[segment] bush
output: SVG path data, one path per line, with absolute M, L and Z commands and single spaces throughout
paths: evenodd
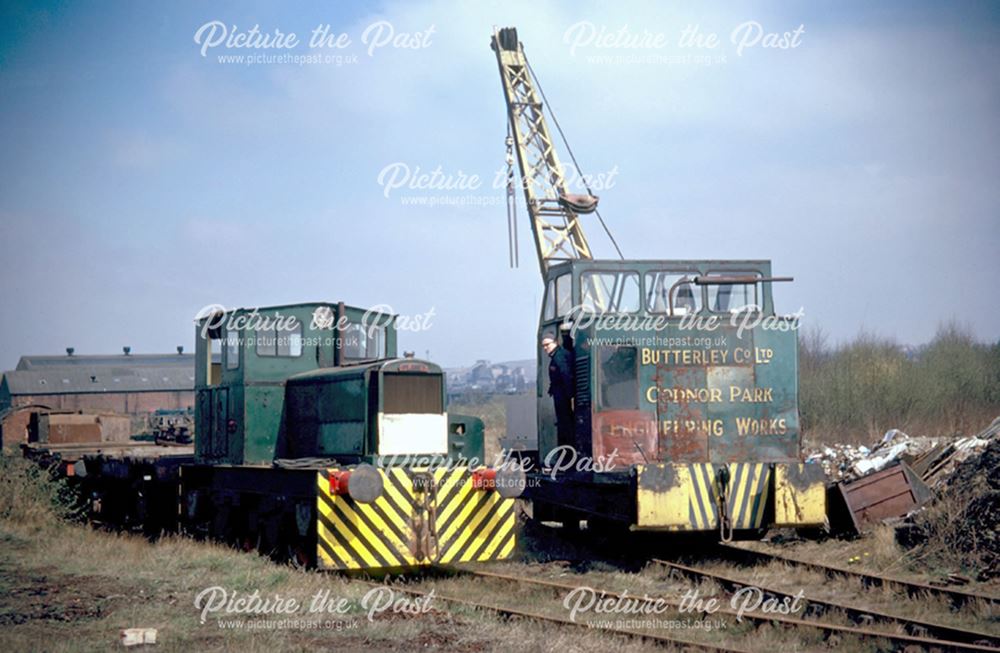
M 863 333 L 850 342 L 833 348 L 827 346 L 825 337 L 820 330 L 807 331 L 800 339 L 800 405 L 804 432 L 815 439 L 870 442 L 892 427 L 916 434 L 948 435 L 974 432 L 1000 413 L 1000 344 L 988 345 L 980 343 L 966 330 L 953 323 L 940 328 L 932 341 L 919 349 L 906 348 L 891 339 Z
M 76 493 L 68 486 L 64 480 L 55 478 L 46 470 L 16 454 L 8 453 L 0 453 L 0 520 L 34 530 L 38 530 L 50 527 L 61 519 L 73 517 L 78 513 Z

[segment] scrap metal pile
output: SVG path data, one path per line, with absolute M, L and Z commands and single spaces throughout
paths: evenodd
M 982 452 L 1000 432 L 1000 417 L 984 430 L 976 435 L 954 439 L 935 437 L 912 437 L 897 429 L 888 430 L 881 440 L 870 447 L 861 445 L 835 444 L 814 449 L 807 454 L 806 462 L 817 463 L 822 466 L 829 479 L 836 481 L 851 481 L 882 470 L 898 461 L 905 463 L 934 489 L 943 485 L 961 462 Z
M 981 460 L 985 452 L 997 449 L 1000 438 L 1000 418 L 996 418 L 988 428 L 974 436 L 949 440 L 911 437 L 897 429 L 890 430 L 872 447 L 837 445 L 812 452 L 806 461 L 820 464 L 834 483 L 828 492 L 829 522 L 833 532 L 862 532 L 867 525 L 906 517 L 931 501 L 937 493 L 945 491 L 959 474 L 957 470 L 970 468 L 966 463 Z
M 998 422 L 995 421 L 986 447 L 976 455 L 968 456 L 960 463 L 950 464 L 952 471 L 945 476 L 938 491 L 938 500 L 926 509 L 911 514 L 896 527 L 896 540 L 906 548 L 919 547 L 955 561 L 978 579 L 983 581 L 1000 576 L 1000 453 L 1000 437 L 996 437 Z

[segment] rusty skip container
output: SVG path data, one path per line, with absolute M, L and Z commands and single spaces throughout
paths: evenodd
M 865 525 L 879 522 L 885 519 L 901 517 L 930 500 L 933 495 L 928 486 L 904 463 L 900 463 L 850 482 L 839 483 L 832 488 L 831 507 L 831 519 L 835 527 L 861 532 Z

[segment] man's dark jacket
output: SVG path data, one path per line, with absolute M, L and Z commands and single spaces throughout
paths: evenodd
M 574 388 L 574 366 L 573 355 L 563 347 L 557 347 L 550 357 L 549 368 L 549 378 L 550 384 L 548 393 L 557 400 L 568 399 L 573 396 Z

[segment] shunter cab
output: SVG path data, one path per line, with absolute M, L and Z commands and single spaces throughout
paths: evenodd
M 397 355 L 395 316 L 340 304 L 313 303 L 215 312 L 198 320 L 196 327 L 196 464 L 183 470 L 182 493 L 187 521 L 215 536 L 268 551 L 282 550 L 294 559 L 336 569 L 408 567 L 434 563 L 500 559 L 512 554 L 514 542 L 513 498 L 524 489 L 523 471 L 490 469 L 485 463 L 482 420 L 447 413 L 443 370 L 433 363 Z
M 483 459 L 483 433 L 481 421 L 462 415 L 449 418 L 444 406 L 444 372 L 432 363 L 407 358 L 397 360 L 395 316 L 340 304 L 315 303 L 217 312 L 199 321 L 196 330 L 196 453 L 198 462 L 211 463 L 270 465 L 276 459 L 324 455 L 354 462 L 373 462 L 382 451 L 417 453 L 448 453 L 452 458 Z M 402 428 L 407 428 L 406 444 L 390 445 Z M 403 423 L 400 410 L 412 410 Z
M 315 303 L 216 312 L 201 319 L 196 326 L 196 455 L 199 463 L 270 464 L 287 450 L 288 425 L 285 418 L 286 381 L 300 374 L 359 365 L 365 362 L 396 358 L 397 348 L 393 316 L 338 304 Z M 219 361 L 213 363 L 212 353 L 219 355 Z
M 552 265 L 548 270 L 538 336 L 558 334 L 575 357 L 574 442 L 558 442 L 553 405 L 548 396 L 548 355 L 538 349 L 538 445 L 542 467 L 557 468 L 559 482 L 544 473 L 536 490 L 528 492 L 542 513 L 618 520 L 637 530 L 721 530 L 726 539 L 741 531 L 752 532 L 770 525 L 809 526 L 825 522 L 824 484 L 820 467 L 802 464 L 797 389 L 797 317 L 775 314 L 770 261 L 613 261 L 577 260 Z M 593 462 L 567 466 L 570 447 L 578 459 Z

